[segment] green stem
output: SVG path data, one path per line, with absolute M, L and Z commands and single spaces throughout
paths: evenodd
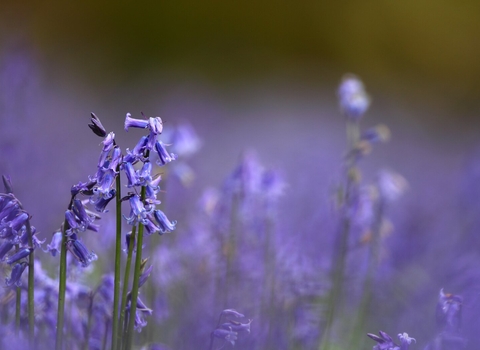
M 274 347 L 273 334 L 273 324 L 275 324 L 271 321 L 276 319 L 277 311 L 275 307 L 275 248 L 273 236 L 274 232 L 274 218 L 269 214 L 266 219 L 266 233 L 265 269 L 266 273 L 264 283 L 264 297 L 262 300 L 262 309 L 267 311 L 264 314 L 264 318 L 263 322 L 267 324 L 268 328 L 266 342 L 266 348 L 269 349 Z
M 142 253 L 143 237 L 144 226 L 140 221 L 138 231 L 136 255 L 135 263 L 134 276 L 133 284 L 131 294 L 129 317 L 129 324 L 127 334 L 127 343 L 126 350 L 131 350 L 132 348 L 134 333 L 134 327 L 136 310 L 139 287 L 139 279 L 141 272 Z M 144 201 L 146 192 L 146 188 L 142 185 L 141 196 L 141 201 Z
M 130 243 L 128 247 L 128 252 L 125 270 L 123 287 L 122 294 L 120 311 L 120 315 L 119 326 L 123 328 L 123 337 L 120 337 L 117 343 L 117 350 L 122 349 L 122 341 L 126 339 L 126 332 L 127 326 L 126 328 L 125 312 L 129 281 L 133 251 L 136 239 L 136 226 L 134 226 L 131 232 Z
M 347 137 L 347 145 L 348 155 L 345 172 L 345 183 L 343 191 L 342 206 L 342 215 L 339 235 L 336 238 L 336 243 L 334 250 L 332 264 L 332 286 L 327 301 L 326 322 L 320 344 L 319 349 L 324 350 L 328 350 L 331 345 L 332 328 L 342 301 L 344 274 L 348 249 L 348 244 L 351 227 L 350 211 L 353 191 L 356 184 L 355 173 L 354 175 L 357 158 L 354 151 L 359 139 L 360 132 L 359 128 L 359 124 L 357 120 L 347 119 L 346 131 Z
M 105 330 L 103 340 L 102 346 L 102 350 L 106 350 L 108 336 L 108 332 L 109 328 L 110 320 L 108 317 L 105 321 Z
M 62 229 L 62 238 L 60 259 L 59 280 L 58 305 L 57 321 L 56 330 L 56 339 L 55 350 L 61 350 L 63 341 L 64 316 L 65 304 L 66 280 L 66 269 L 67 261 L 66 257 L 67 253 L 66 243 L 68 238 L 67 231 L 69 227 L 67 220 L 65 219 Z M 71 209 L 73 202 L 73 197 L 72 197 L 67 209 Z
M 237 236 L 236 238 L 237 231 L 238 209 L 241 202 L 240 195 L 234 194 L 232 199 L 231 218 L 229 231 L 226 245 L 225 249 L 226 259 L 226 264 L 224 281 L 223 290 L 223 309 L 229 308 L 229 298 L 231 298 L 230 291 L 236 288 L 236 276 L 232 272 L 233 266 L 235 262 L 237 251 Z
M 15 331 L 17 335 L 18 335 L 20 328 L 20 324 L 21 304 L 21 289 L 22 288 L 18 287 L 16 289 L 16 304 L 15 323 Z
M 29 256 L 28 265 L 28 311 L 29 333 L 29 337 L 30 347 L 33 348 L 35 344 L 34 341 L 35 332 L 34 317 L 35 316 L 34 311 L 34 252 L 33 250 Z M 28 221 L 27 219 L 26 226 L 28 237 L 28 242 L 29 246 L 33 248 L 33 240 L 31 227 L 29 219 Z
M 375 277 L 378 265 L 381 242 L 381 230 L 385 206 L 384 200 L 380 197 L 375 205 L 375 218 L 372 229 L 372 237 L 370 243 L 370 253 L 366 276 L 364 282 L 363 294 L 353 331 L 351 332 L 352 336 L 351 335 L 350 345 L 354 344 L 357 345 L 361 343 L 365 333 L 365 325 L 373 300 L 373 289 L 375 281 Z
M 121 255 L 122 251 L 121 248 L 122 238 L 121 229 L 122 223 L 121 200 L 121 185 L 120 174 L 116 178 L 116 235 L 115 258 L 114 286 L 113 306 L 112 323 L 112 350 L 117 349 L 117 344 L 119 336 L 118 326 L 119 324 L 118 312 L 119 302 L 120 280 L 121 260 Z
M 88 311 L 88 317 L 87 326 L 85 334 L 85 339 L 83 348 L 84 350 L 88 350 L 89 348 L 90 331 L 91 331 L 92 322 L 93 302 L 94 296 L 92 293 L 90 296 Z

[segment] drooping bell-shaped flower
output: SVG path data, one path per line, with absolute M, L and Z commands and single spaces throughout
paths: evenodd
M 148 216 L 149 212 L 141 201 L 139 196 L 138 195 L 134 195 L 129 198 L 130 208 L 131 208 L 130 215 L 129 217 L 125 217 L 129 225 L 136 225 L 140 221 L 143 225 L 148 224 L 148 220 L 150 220 L 146 217 Z
M 66 244 L 67 249 L 71 252 L 74 258 L 80 263 L 82 267 L 86 267 L 93 261 L 97 260 L 97 256 L 94 252 L 89 252 L 83 243 L 77 239 L 76 235 L 74 234 L 69 239 Z
M 157 223 L 160 229 L 160 234 L 161 234 L 175 230 L 176 225 L 176 221 L 170 221 L 164 213 L 163 211 L 159 210 L 155 210 L 154 212 L 154 216 Z
M 342 81 L 339 87 L 338 94 L 339 99 L 340 107 L 347 117 L 356 120 L 360 119 L 364 114 L 368 108 L 370 104 L 370 98 L 366 92 L 363 84 L 360 79 L 353 75 L 347 75 Z
M 22 286 L 21 285 L 21 277 L 24 271 L 28 264 L 27 262 L 23 262 L 16 264 L 12 269 L 12 270 L 10 278 L 6 278 L 6 284 L 9 288 L 10 287 L 14 285 L 18 287 Z
M 110 201 L 114 199 L 116 194 L 116 190 L 111 188 L 107 196 L 103 197 L 99 195 L 95 200 L 95 196 L 90 198 L 90 203 L 94 204 L 95 209 L 96 211 L 101 213 L 108 212 L 108 210 L 106 210 L 106 207 Z
M 52 236 L 52 238 L 50 244 L 47 245 L 47 249 L 46 252 L 49 252 L 52 256 L 56 256 L 57 253 L 60 253 L 60 249 L 62 240 L 62 232 L 60 231 L 56 231 Z
M 216 338 L 222 339 L 227 342 L 232 343 L 230 344 L 235 345 L 235 342 L 238 338 L 238 332 L 237 332 L 230 330 L 220 328 L 216 328 L 212 333 L 212 336 Z
M 145 151 L 147 146 L 148 140 L 147 136 L 143 136 L 138 142 L 132 151 L 130 151 L 127 147 L 126 153 L 128 154 L 123 158 L 124 163 L 135 163 L 139 160 L 143 159 L 144 151 Z
M 220 326 L 221 328 L 237 332 L 241 332 L 244 331 L 250 333 L 250 328 L 251 322 L 254 320 L 250 319 L 245 323 L 240 322 L 233 320 L 229 320 L 228 322 L 224 323 Z
M 7 258 L 6 263 L 7 261 L 7 264 L 11 265 L 30 255 L 33 251 L 33 248 L 25 248 L 18 250 L 16 253 Z
M 166 149 L 166 145 L 162 143 L 163 142 L 157 140 L 155 143 L 155 149 L 158 155 L 159 159 L 156 163 L 160 166 L 162 166 L 176 159 L 177 157 L 174 153 L 169 153 Z
M 462 315 L 462 300 L 461 296 L 449 293 L 445 293 L 442 287 L 440 291 L 437 305 L 436 310 L 436 321 L 439 331 L 457 332 L 460 328 Z
M 8 252 L 14 247 L 14 245 L 13 241 L 7 240 L 0 245 L 0 261 L 3 260 L 3 259 Z

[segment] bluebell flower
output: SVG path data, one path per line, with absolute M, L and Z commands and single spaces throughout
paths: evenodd
M 146 129 L 149 125 L 149 121 L 148 120 L 138 119 L 131 118 L 131 114 L 129 113 L 127 113 L 124 125 L 124 129 L 128 132 L 128 129 L 131 127 Z
M 144 135 L 138 142 L 132 151 L 130 151 L 127 147 L 126 153 L 128 154 L 123 158 L 124 163 L 131 163 L 133 164 L 139 160 L 143 159 L 144 152 L 146 149 L 148 141 L 148 138 Z
M 106 152 L 112 149 L 115 145 L 115 136 L 114 132 L 110 132 L 105 138 L 102 142 L 103 144 L 103 151 Z
M 157 205 L 161 203 L 161 201 L 157 199 L 156 194 L 160 191 L 160 187 L 159 184 L 161 180 L 161 174 L 157 174 L 151 178 L 149 182 L 147 183 L 145 187 L 146 193 L 145 198 L 145 202 L 153 206 Z
M 65 214 L 65 218 L 70 228 L 68 231 L 69 232 L 73 232 L 80 228 L 80 226 L 74 213 L 70 210 L 66 210 Z M 81 229 L 80 230 L 82 231 L 86 228 L 84 227 Z
M 148 224 L 149 219 L 147 217 L 150 211 L 147 211 L 140 199 L 138 195 L 134 195 L 129 198 L 130 208 L 131 208 L 130 215 L 129 217 L 125 217 L 129 225 L 136 225 L 140 221 L 143 225 Z
M 216 328 L 212 333 L 212 337 L 213 336 L 217 338 L 222 339 L 227 342 L 232 343 L 230 344 L 235 345 L 235 342 L 238 338 L 238 333 L 234 331 L 220 328 Z
M 362 81 L 353 75 L 347 75 L 342 81 L 339 88 L 338 93 L 340 107 L 347 117 L 357 120 L 361 118 L 368 108 L 370 104 L 370 99 L 364 88 Z
M 382 331 L 379 331 L 379 336 L 369 333 L 366 335 L 378 343 L 373 347 L 373 350 L 400 350 L 400 347 L 396 344 L 394 342 L 392 338 L 386 333 Z
M 165 135 L 168 143 L 172 143 L 173 145 L 174 152 L 183 158 L 189 157 L 198 152 L 201 146 L 201 141 L 195 131 L 193 127 L 188 123 L 184 122 L 176 126 L 175 130 L 171 132 L 171 135 Z
M 97 165 L 98 168 L 103 168 L 107 160 L 107 158 L 111 150 L 114 148 L 115 144 L 114 137 L 115 139 L 115 134 L 111 131 L 105 138 L 102 142 L 103 144 L 103 148 L 100 154 L 99 159 Z
M 147 148 L 151 150 L 153 149 L 154 145 L 157 140 L 157 136 L 162 133 L 163 129 L 163 124 L 161 120 L 161 118 L 157 117 L 155 118 L 149 118 L 149 126 L 150 132 L 148 136 Z
M 33 225 L 31 228 L 32 240 L 33 248 L 41 247 L 41 246 L 46 240 L 47 239 L 41 240 L 39 240 L 36 235 L 36 229 Z M 21 246 L 26 246 L 30 243 L 28 243 L 29 238 L 29 234 L 25 226 L 23 227 L 22 228 L 21 235 L 19 239 L 19 242 Z
M 7 240 L 0 245 L 0 260 L 4 260 L 3 259 L 8 252 L 14 247 L 14 245 L 13 241 Z
M 151 220 L 153 219 L 151 214 L 149 215 L 148 216 L 146 222 L 145 221 L 144 226 L 146 230 L 146 234 L 148 235 L 152 235 L 153 233 L 160 232 L 160 227 L 159 227 Z
M 97 256 L 94 252 L 89 252 L 87 248 L 83 244 L 82 242 L 77 239 L 75 234 L 69 238 L 66 244 L 67 249 L 71 252 L 75 259 L 80 262 L 82 267 L 86 267 L 93 261 L 97 260 Z
M 136 312 L 135 319 L 134 328 L 137 332 L 141 332 L 142 328 L 146 326 L 147 322 L 144 317 L 148 315 L 152 315 L 153 311 L 152 309 L 148 308 L 138 296 L 136 303 Z M 127 295 L 127 301 L 126 310 L 127 314 L 130 314 L 131 306 L 131 290 Z M 145 276 L 143 282 L 139 287 L 143 284 L 148 276 L 149 271 L 146 278 Z M 148 269 L 151 271 L 151 268 Z
M 102 171 L 102 176 L 98 179 L 99 181 L 98 186 L 96 186 L 93 190 L 94 195 L 100 196 L 104 199 L 108 199 L 111 198 L 111 190 L 114 185 L 115 180 L 116 176 L 115 171 L 111 169 L 107 169 L 107 170 Z
M 401 342 L 400 346 L 394 343 L 393 339 L 386 333 L 380 330 L 379 332 L 380 337 L 374 334 L 368 333 L 367 335 L 372 339 L 378 343 L 373 347 L 373 350 L 408 350 L 410 343 L 417 341 L 413 338 L 409 337 L 407 333 L 397 334 Z
M 106 210 L 106 207 L 110 201 L 114 199 L 116 194 L 116 190 L 115 189 L 111 189 L 108 194 L 108 195 L 104 197 L 102 196 L 96 196 L 98 197 L 92 196 L 90 199 L 90 203 L 92 203 L 93 204 L 96 211 L 101 213 L 108 212 L 108 210 Z
M 57 253 L 60 253 L 60 249 L 62 240 L 62 232 L 60 231 L 56 231 L 52 236 L 52 238 L 50 244 L 47 245 L 47 252 L 51 252 L 49 253 L 53 256 L 56 256 Z
M 108 274 L 103 276 L 101 281 L 98 287 L 97 288 L 98 293 L 106 300 L 113 300 L 114 279 L 114 277 L 112 274 Z
M 18 210 L 19 210 L 19 205 L 17 201 L 9 201 L 2 209 L 0 212 L 0 226 L 4 225 L 5 223 L 9 221 L 9 217 L 11 219 L 16 215 Z
M 145 186 L 149 184 L 152 180 L 151 172 L 152 168 L 152 166 L 150 162 L 145 162 L 141 169 L 137 172 L 137 185 L 140 186 Z
M 238 332 L 245 331 L 249 333 L 250 333 L 250 328 L 251 322 L 254 320 L 250 319 L 245 323 L 239 322 L 238 321 L 230 320 L 227 322 L 222 324 L 220 327 L 228 330 Z
M 14 195 L 10 193 L 0 193 L 0 212 L 4 210 L 4 209 L 8 204 L 13 202 L 14 204 L 17 203 L 18 205 L 18 201 Z
M 101 137 L 105 137 L 106 135 L 106 130 L 102 124 L 99 118 L 92 112 L 91 115 L 91 124 L 88 124 L 88 125 L 93 132 L 98 136 Z
M 122 162 L 123 160 L 123 156 L 121 150 L 118 146 L 115 146 L 113 150 L 110 162 L 108 166 L 108 168 L 113 170 L 113 171 L 117 172 L 117 169 Z
M 77 199 L 73 199 L 72 213 L 76 215 L 74 217 L 77 224 L 78 224 L 76 228 L 81 231 L 85 231 L 89 225 L 93 222 L 94 218 L 88 214 L 81 200 Z M 69 225 L 72 217 L 68 217 L 67 214 L 68 210 L 67 209 L 66 215 L 66 219 L 69 220 L 70 218 Z M 75 228 L 71 226 L 72 229 Z
M 7 261 L 7 264 L 11 265 L 28 256 L 32 253 L 34 249 L 32 248 L 25 248 L 21 249 L 14 254 L 7 258 L 6 263 Z
M 388 141 L 390 137 L 390 131 L 388 127 L 382 124 L 380 124 L 363 132 L 361 136 L 361 139 L 370 143 L 382 143 Z
M 137 174 L 134 168 L 132 163 L 128 162 L 126 163 L 124 163 L 123 168 L 128 182 L 127 187 L 131 188 L 132 187 L 137 186 L 138 182 Z
M 143 271 L 139 278 L 139 288 L 145 284 L 145 283 L 148 279 L 150 275 L 152 270 L 153 270 L 153 265 L 147 268 L 147 269 Z
M 132 236 L 131 232 L 130 232 L 126 234 L 125 239 L 125 244 L 126 248 L 125 251 L 127 252 L 129 248 L 130 244 L 132 240 Z M 133 239 L 133 245 L 134 245 L 133 249 L 135 249 L 135 239 Z
M 242 318 L 245 317 L 244 315 L 233 309 L 226 309 L 222 311 L 220 317 L 225 316 L 233 316 L 238 318 Z
M 378 173 L 377 178 L 377 182 L 380 195 L 382 199 L 388 202 L 392 202 L 396 200 L 403 195 L 408 188 L 408 183 L 406 179 L 402 176 L 394 171 L 387 170 L 383 170 Z
M 176 159 L 177 157 L 174 153 L 170 154 L 166 149 L 166 145 L 162 143 L 163 142 L 157 140 L 155 143 L 155 149 L 158 155 L 159 159 L 156 163 L 160 166 L 162 166 Z
M 400 340 L 401 344 L 401 350 L 407 350 L 409 345 L 413 342 L 416 342 L 416 339 L 411 337 L 406 333 L 401 333 L 397 335 Z
M 12 229 L 14 233 L 16 233 L 25 225 L 27 220 L 29 219 L 29 215 L 24 211 L 21 211 L 9 224 L 10 228 Z
M 92 195 L 93 193 L 93 188 L 97 183 L 97 179 L 92 179 L 94 180 L 88 180 L 90 181 L 84 183 L 80 182 L 76 185 L 72 186 L 71 191 L 71 196 L 74 197 L 80 193 L 87 195 Z
M 98 232 L 100 227 L 100 225 L 93 223 L 95 222 L 91 222 L 86 226 L 86 230 L 89 230 L 94 232 Z
M 160 210 L 156 210 L 154 211 L 154 215 L 156 222 L 157 222 L 160 229 L 160 234 L 161 234 L 175 230 L 176 225 L 176 221 L 170 221 L 164 213 Z
M 147 307 L 144 303 L 140 298 L 141 297 L 137 297 L 137 302 L 136 306 L 137 312 L 139 312 L 150 315 L 152 314 L 153 310 Z
M 156 117 L 154 118 L 150 117 L 148 121 L 150 131 L 156 135 L 158 135 L 162 133 L 163 129 L 163 123 L 161 118 L 160 117 Z
M 439 331 L 458 332 L 460 328 L 462 315 L 462 300 L 461 296 L 449 293 L 444 293 L 443 287 L 439 292 L 439 297 L 436 309 L 436 323 Z
M 12 269 L 11 276 L 10 278 L 6 278 L 6 285 L 10 287 L 11 286 L 16 285 L 14 286 L 20 287 L 21 285 L 21 277 L 24 271 L 28 264 L 27 262 L 23 262 L 16 264 Z

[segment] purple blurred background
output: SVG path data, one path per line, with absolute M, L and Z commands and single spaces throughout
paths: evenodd
M 188 228 L 205 187 L 220 188 L 245 150 L 255 150 L 262 165 L 281 171 L 287 186 L 279 202 L 278 229 L 296 243 L 316 271 L 327 263 L 335 219 L 330 201 L 331 190 L 340 177 L 345 145 L 345 121 L 338 108 L 336 89 L 345 72 L 361 77 L 373 102 L 362 123 L 363 128 L 386 123 L 393 134 L 389 143 L 376 147 L 361 165 L 365 184 L 373 181 L 379 169 L 393 169 L 409 182 L 408 192 L 386 211 L 394 230 L 386 239 L 388 281 L 380 293 L 382 304 L 375 310 L 370 325 L 393 333 L 406 331 L 418 340 L 420 349 L 435 333 L 435 306 L 440 288 L 464 297 L 464 334 L 474 334 L 478 326 L 480 242 L 480 138 L 479 134 L 480 50 L 476 41 L 480 34 L 478 19 L 480 4 L 474 1 L 451 4 L 432 1 L 383 2 L 298 3 L 261 1 L 254 4 L 182 1 L 151 6 L 144 3 L 132 6 L 107 3 L 3 3 L 0 7 L 0 171 L 11 175 L 16 193 L 32 216 L 41 238 L 48 238 L 62 221 L 70 187 L 94 172 L 100 144 L 87 128 L 90 112 L 96 112 L 107 129 L 115 131 L 118 142 L 132 148 L 139 134 L 123 132 L 124 114 L 160 116 L 167 127 L 187 120 L 195 129 L 203 146 L 188 162 L 196 174 L 193 184 L 186 188 L 172 180 L 164 197 L 170 216 L 179 220 L 177 236 L 190 234 Z M 478 340 L 469 338 L 469 348 L 478 349 Z

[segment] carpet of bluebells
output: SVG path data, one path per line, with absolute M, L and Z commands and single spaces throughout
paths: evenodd
M 195 206 L 184 206 L 175 200 L 175 190 L 189 191 L 194 185 L 195 170 L 188 161 L 202 153 L 202 138 L 188 122 L 170 126 L 168 116 L 158 117 L 126 113 L 122 128 L 137 139 L 135 144 L 122 144 L 112 129 L 119 129 L 94 113 L 85 116 L 85 129 L 65 132 L 81 133 L 99 144 L 98 153 L 90 155 L 89 176 L 79 179 L 54 195 L 64 198 L 64 212 L 50 214 L 58 219 L 58 227 L 46 227 L 31 214 L 15 190 L 23 185 L 7 174 L 3 175 L 3 191 L 0 195 L 0 259 L 5 281 L 0 293 L 0 349 L 8 349 L 231 349 L 359 349 L 390 350 L 423 349 L 427 350 L 478 349 L 480 345 L 475 322 L 480 311 L 478 283 L 480 262 L 478 240 L 479 197 L 465 194 L 463 217 L 457 236 L 436 242 L 433 251 L 425 240 L 414 236 L 423 229 L 414 216 L 398 224 L 389 215 L 391 209 L 402 205 L 402 197 L 409 195 L 408 179 L 393 170 L 379 169 L 373 181 L 365 181 L 362 172 L 363 163 L 388 142 L 391 130 L 385 125 L 368 126 L 368 111 L 371 100 L 362 81 L 357 76 L 345 75 L 337 90 L 339 105 L 337 121 L 346 125 L 345 148 L 338 152 L 337 177 L 323 198 L 307 199 L 329 207 L 328 222 L 303 232 L 301 223 L 285 224 L 303 204 L 290 201 L 292 188 L 282 170 L 265 167 L 253 149 L 242 152 L 237 164 L 218 186 L 202 189 Z M 405 254 L 420 264 L 429 257 L 438 256 L 437 277 L 414 268 Z M 3 163 L 20 163 L 14 157 L 19 151 L 3 152 Z M 477 165 L 469 170 L 472 184 L 480 178 Z M 433 284 L 439 280 L 448 281 L 448 285 Z

